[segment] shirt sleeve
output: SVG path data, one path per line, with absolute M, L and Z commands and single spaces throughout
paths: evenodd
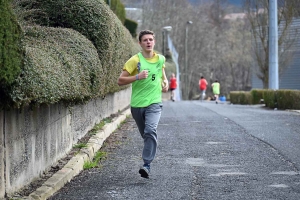
M 136 55 L 132 57 L 124 64 L 123 70 L 127 71 L 130 75 L 134 76 L 134 75 L 138 74 L 138 72 L 137 68 L 138 62 L 139 60 L 137 55 Z

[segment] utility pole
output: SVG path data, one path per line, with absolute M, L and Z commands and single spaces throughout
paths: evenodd
M 269 0 L 269 50 L 269 89 L 272 89 L 277 90 L 279 87 L 279 83 L 278 78 L 279 80 L 278 67 L 278 29 L 277 4 L 277 0 Z
M 163 28 L 162 33 L 162 54 L 165 55 L 165 31 Z
M 184 98 L 182 99 L 187 100 L 188 100 L 188 93 L 189 95 L 188 86 L 188 81 L 189 83 L 188 78 L 188 44 L 187 46 L 188 40 L 188 26 L 193 23 L 192 21 L 188 21 L 186 22 L 186 26 L 185 43 L 185 63 L 183 76 L 184 80 L 183 82 L 184 87 L 182 89 L 182 93 Z
M 170 26 L 166 26 L 162 28 L 162 53 L 165 57 L 166 51 L 167 46 L 166 41 L 168 37 L 168 33 L 172 30 L 172 27 Z

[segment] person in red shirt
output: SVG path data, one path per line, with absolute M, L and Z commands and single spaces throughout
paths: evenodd
M 205 97 L 205 94 L 207 87 L 208 84 L 206 80 L 202 75 L 199 81 L 200 96 L 200 99 L 202 102 Z
M 170 80 L 169 89 L 170 87 L 171 93 L 171 99 L 174 103 L 175 99 L 175 93 L 174 91 L 177 87 L 177 81 L 174 73 L 172 73 Z

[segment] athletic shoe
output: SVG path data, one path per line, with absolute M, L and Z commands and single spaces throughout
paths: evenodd
M 143 167 L 140 168 L 139 172 L 141 176 L 141 177 L 145 178 L 149 178 L 150 170 L 150 165 L 144 164 Z

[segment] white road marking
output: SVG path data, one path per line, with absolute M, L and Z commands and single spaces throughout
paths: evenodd
M 277 172 L 273 172 L 269 174 L 278 175 L 299 175 L 299 173 L 294 171 L 279 171 Z
M 269 187 L 282 188 L 287 188 L 290 186 L 283 184 L 272 184 L 274 185 L 269 185 Z
M 207 144 L 212 145 L 223 144 L 223 142 L 215 142 L 212 141 L 204 143 Z
M 213 174 L 208 175 L 211 176 L 219 176 L 217 177 L 222 176 L 236 176 L 247 175 L 247 173 L 241 172 L 219 172 L 221 173 Z

